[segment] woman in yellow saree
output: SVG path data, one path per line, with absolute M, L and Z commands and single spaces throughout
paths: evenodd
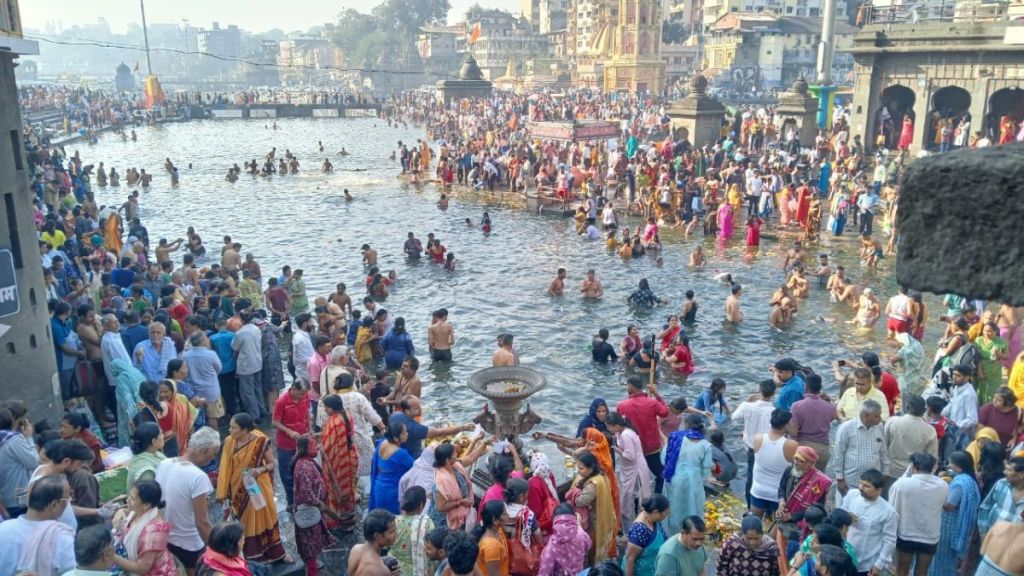
M 246 559 L 265 563 L 281 561 L 290 562 L 282 545 L 275 502 L 272 475 L 277 464 L 269 438 L 256 428 L 253 418 L 245 413 L 238 413 L 230 419 L 229 434 L 225 440 L 221 457 L 216 496 L 219 502 L 228 501 L 232 513 L 243 526 L 245 538 L 243 553 Z M 259 489 L 259 496 L 255 497 L 244 485 L 244 478 L 248 473 L 254 478 Z
M 106 219 L 104 227 L 104 246 L 119 259 L 123 245 L 122 237 L 121 220 L 120 215 L 116 213 L 111 213 Z

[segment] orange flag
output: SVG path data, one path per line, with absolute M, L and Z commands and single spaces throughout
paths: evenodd
M 478 22 L 472 29 L 469 38 L 468 43 L 472 45 L 479 39 L 481 32 L 480 24 Z

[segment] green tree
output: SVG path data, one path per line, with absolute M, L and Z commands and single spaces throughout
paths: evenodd
M 444 21 L 451 6 L 449 0 L 385 0 L 373 9 L 372 14 L 380 20 L 381 31 L 399 34 L 399 42 L 414 42 L 418 34 L 418 29 L 425 24 L 437 21 Z
M 333 40 L 346 54 L 351 61 L 352 53 L 362 42 L 368 36 L 381 30 L 381 21 L 373 15 L 365 14 L 349 7 L 339 14 Z

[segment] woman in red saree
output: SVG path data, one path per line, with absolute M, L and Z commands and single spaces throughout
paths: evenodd
M 811 193 L 810 189 L 806 184 L 802 184 L 797 190 L 797 207 L 796 218 L 802 227 L 806 227 L 807 222 L 809 217 L 811 200 Z
M 1014 141 L 1014 123 L 1011 117 L 1007 115 L 1003 115 L 1000 120 L 1000 132 L 998 144 L 1003 145 Z
M 190 403 L 185 395 L 178 392 L 177 383 L 171 379 L 163 379 L 159 387 L 159 398 L 161 402 L 166 404 L 169 412 L 160 419 L 160 424 L 163 429 L 165 418 L 169 418 L 171 429 L 177 441 L 179 454 L 184 454 L 187 448 L 188 441 L 192 435 L 193 426 L 198 415 L 198 409 Z M 183 367 L 188 366 L 179 359 L 174 359 L 170 362 L 179 363 Z
M 296 513 L 300 518 L 307 508 L 319 510 L 321 513 L 326 510 L 326 491 L 322 472 L 314 458 L 316 451 L 314 441 L 309 437 L 302 437 L 297 440 L 296 454 L 292 464 L 292 474 L 294 481 L 294 503 L 296 507 Z M 322 513 L 321 521 L 303 528 L 296 522 L 295 537 L 299 554 L 305 565 L 307 576 L 317 576 L 317 558 L 330 542 L 330 537 L 324 525 Z
M 898 148 L 901 150 L 908 150 L 913 140 L 913 131 L 914 129 L 913 122 L 909 115 L 905 115 L 903 120 L 902 127 L 898 143 Z
M 355 515 L 357 475 L 359 461 L 352 428 L 341 397 L 336 395 L 329 395 L 322 400 L 328 418 L 321 436 L 323 469 L 327 495 L 326 501 L 327 511 L 324 522 L 327 528 L 351 532 L 357 520 Z

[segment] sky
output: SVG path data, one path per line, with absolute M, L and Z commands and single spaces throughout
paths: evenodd
M 193 27 L 209 27 L 215 20 L 223 25 L 233 24 L 252 32 L 262 32 L 278 27 L 286 32 L 307 29 L 312 26 L 333 21 L 342 9 L 350 7 L 368 13 L 375 0 L 289 0 L 284 3 L 268 0 L 151 0 L 146 3 L 147 23 L 179 23 L 185 18 Z M 20 7 L 23 28 L 42 30 L 48 20 L 60 21 L 65 29 L 75 24 L 93 24 L 100 14 L 107 19 L 114 33 L 124 33 L 128 24 L 141 21 L 138 1 L 132 0 L 21 0 Z M 449 13 L 449 21 L 459 20 L 466 10 L 475 3 L 488 8 L 499 8 L 518 13 L 520 2 L 516 0 L 449 0 L 453 8 Z

